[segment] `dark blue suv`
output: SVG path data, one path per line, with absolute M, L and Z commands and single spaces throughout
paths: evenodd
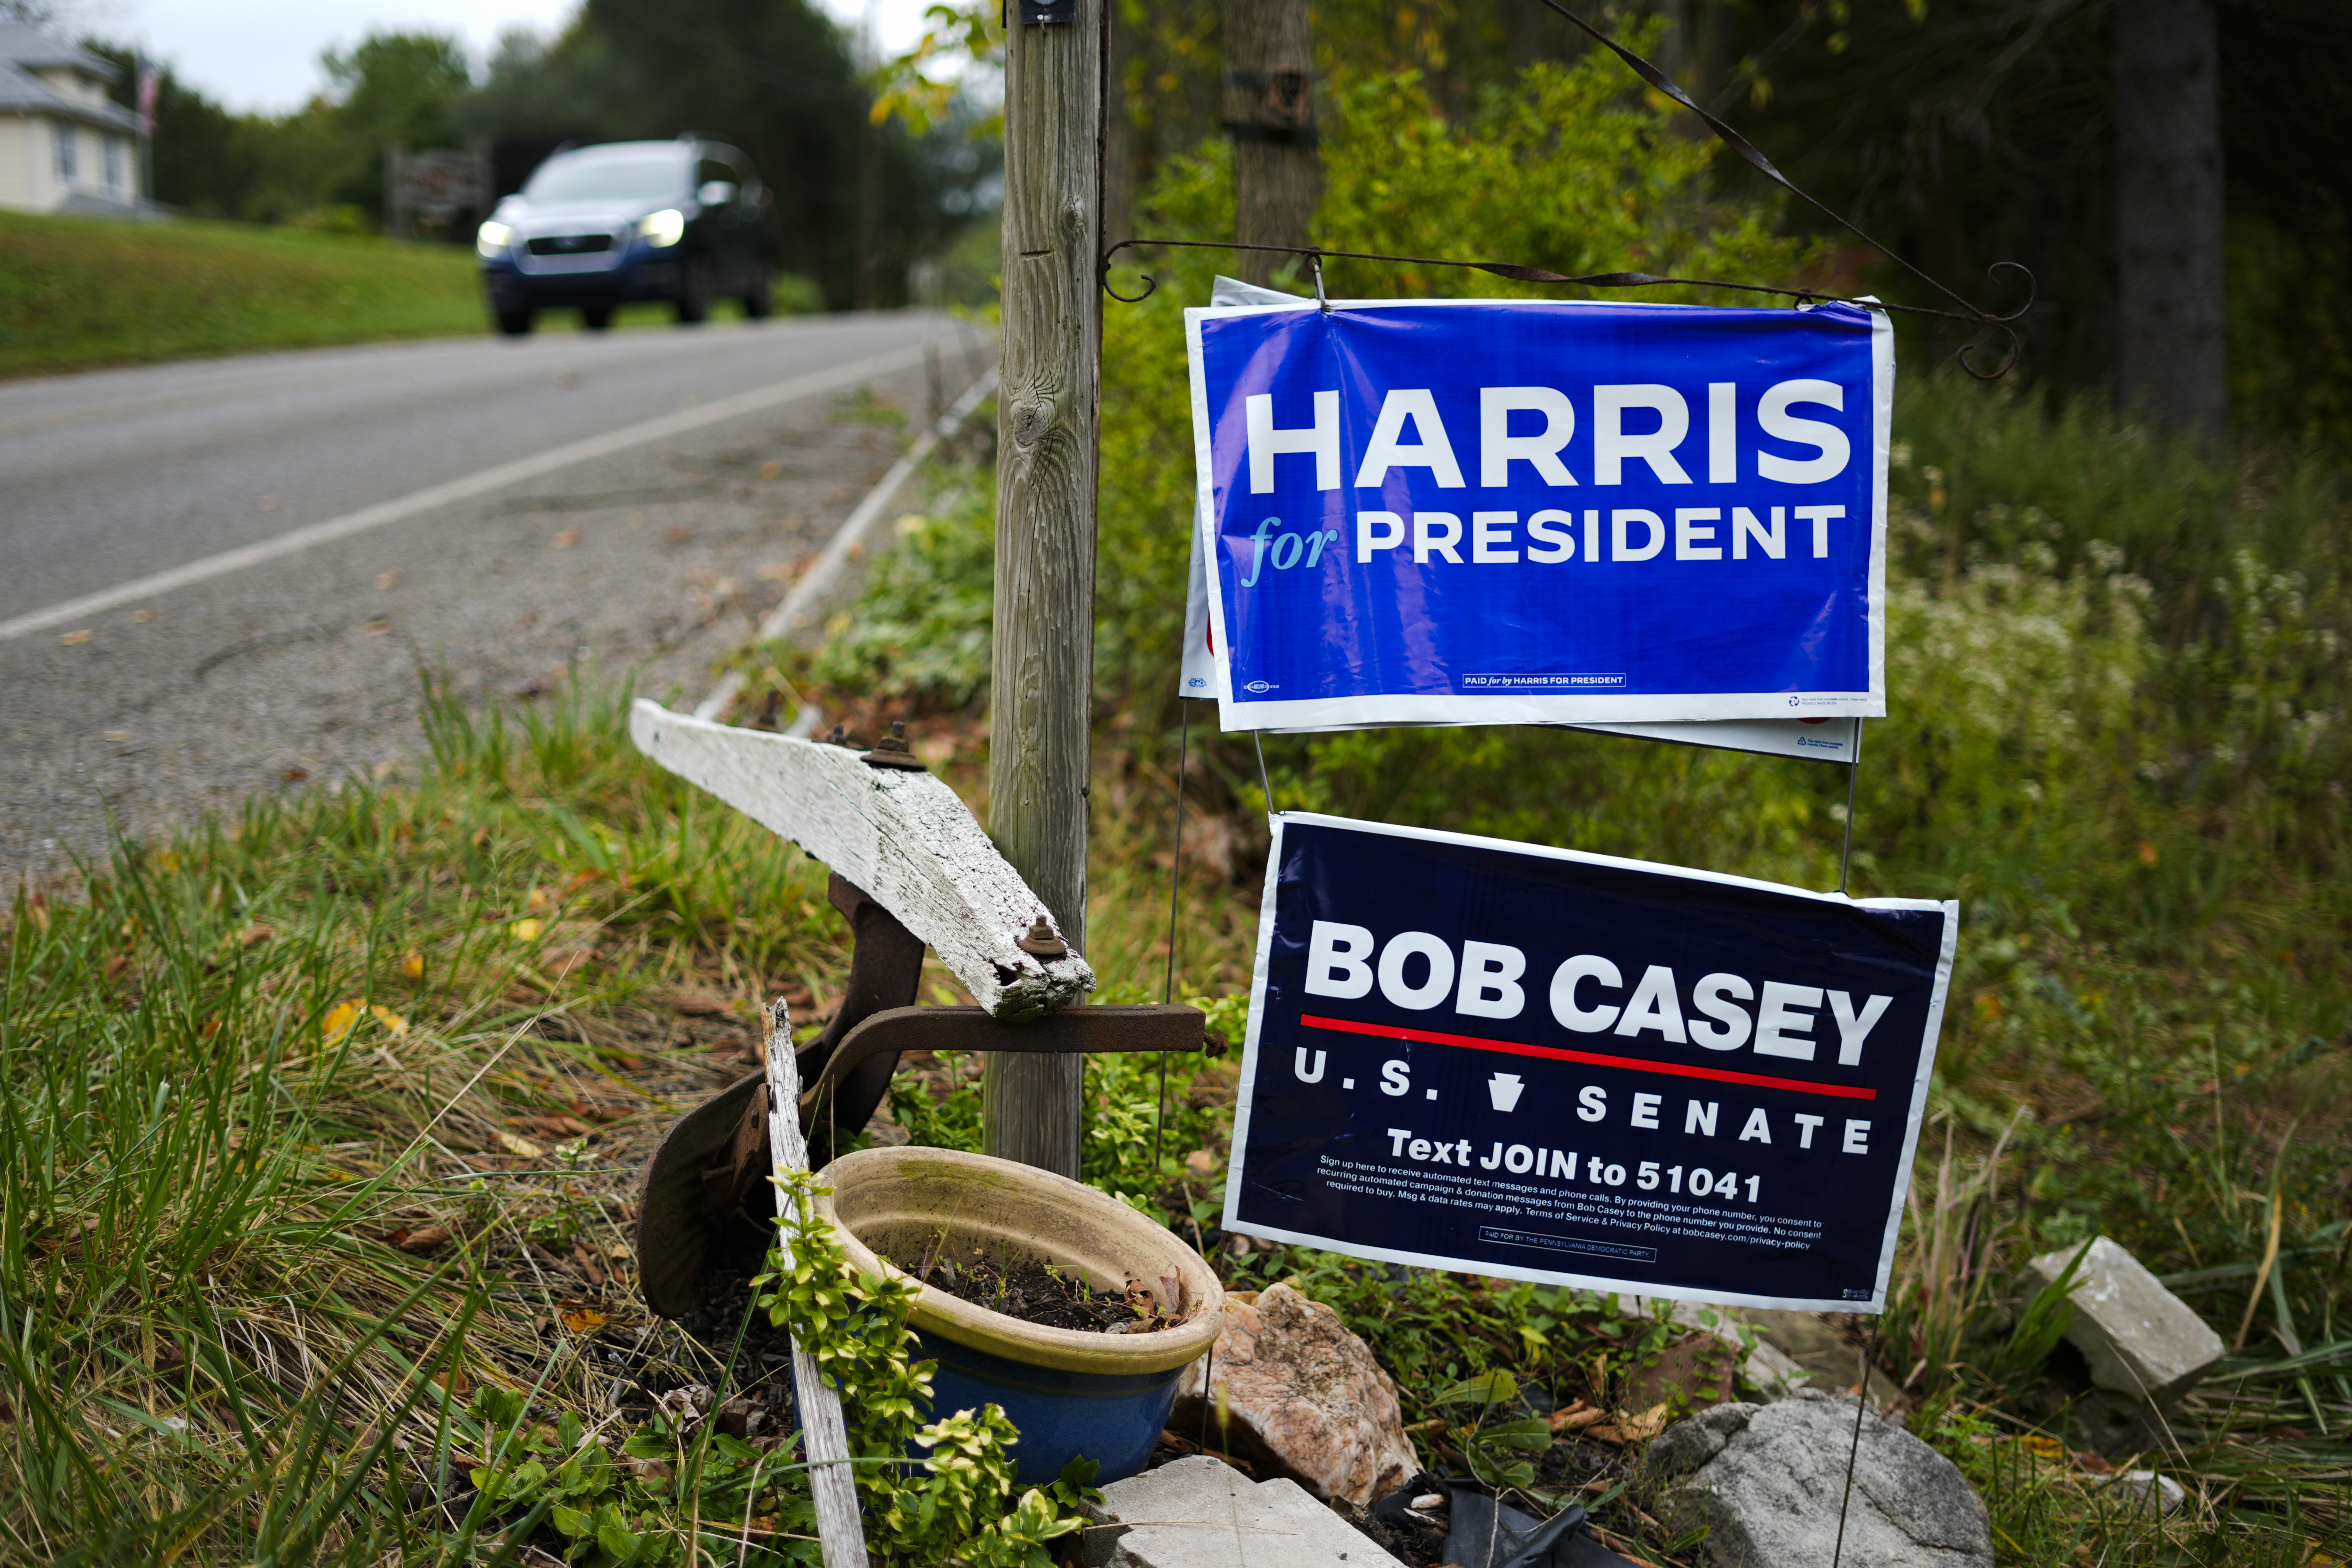
M 734 297 L 755 320 L 770 313 L 772 259 L 766 218 L 771 198 L 743 153 L 721 144 L 682 137 L 678 141 L 618 142 L 558 151 L 537 169 L 520 192 L 503 199 L 477 235 L 487 295 L 499 331 L 518 335 L 530 331 L 537 310 L 551 307 L 576 308 L 590 330 L 607 329 L 616 304 L 646 300 L 669 301 L 683 324 L 703 321 L 715 297 Z

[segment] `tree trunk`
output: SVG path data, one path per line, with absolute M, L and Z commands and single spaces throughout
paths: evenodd
M 1225 58 L 1224 125 L 1234 141 L 1235 239 L 1243 244 L 1303 247 L 1319 195 L 1320 167 L 1313 106 L 1313 54 L 1307 0 L 1220 0 L 1220 23 Z M 1265 284 L 1286 259 L 1277 254 L 1236 252 L 1234 274 L 1252 283 Z
M 2174 426 L 2210 437 L 2221 434 L 2224 419 L 2223 184 L 2215 13 L 2212 0 L 2130 0 L 2116 7 L 2114 51 L 2116 115 L 2118 305 L 2118 391 L 2121 401 Z
M 990 833 L 1003 856 L 1050 909 L 1064 940 L 1084 952 L 1097 471 L 1099 216 L 1097 171 L 1101 0 L 1080 0 L 1071 23 L 1012 26 L 1006 47 L 1001 373 L 990 752 Z M 987 1061 L 982 1100 L 984 1152 L 1076 1177 L 1081 1142 L 1083 1057 L 999 1053 Z
M 1117 0 L 1104 0 L 1109 10 L 1109 37 L 1107 78 L 1101 231 L 1106 246 L 1137 236 L 1135 208 L 1141 166 L 1142 139 L 1129 113 L 1126 78 L 1129 66 L 1139 57 L 1139 28 L 1128 23 Z

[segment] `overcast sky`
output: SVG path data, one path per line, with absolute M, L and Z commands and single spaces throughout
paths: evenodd
M 323 49 L 351 47 L 373 31 L 433 30 L 456 34 L 479 66 L 503 30 L 517 26 L 556 31 L 577 7 L 577 0 L 67 0 L 63 29 L 142 46 L 173 66 L 180 79 L 236 110 L 275 112 L 296 107 L 326 85 L 317 61 Z M 885 51 L 903 50 L 920 36 L 925 0 L 874 0 L 880 45 Z M 817 0 L 825 9 L 853 27 L 866 12 L 865 0 Z

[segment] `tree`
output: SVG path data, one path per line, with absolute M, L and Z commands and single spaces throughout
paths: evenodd
M 2213 0 L 2134 0 L 2116 8 L 2114 24 L 2119 399 L 2172 426 L 2207 436 L 2220 436 L 2224 418 L 2223 172 L 2217 40 Z
M 856 82 L 846 41 L 833 22 L 800 0 L 586 0 L 581 24 L 604 37 L 614 103 L 607 125 L 621 134 L 666 137 L 691 132 L 730 142 L 750 154 L 772 190 L 787 268 L 819 279 L 828 300 L 839 307 L 854 302 L 865 260 L 857 253 L 857 145 L 867 97 Z
M 1314 60 L 1307 0 L 1221 0 L 1220 10 L 1224 56 L 1224 128 L 1232 139 L 1235 213 L 1234 237 L 1239 244 L 1297 247 L 1307 245 L 1320 184 L 1314 99 Z M 1263 252 L 1241 251 L 1233 259 L 1236 276 L 1264 285 L 1288 258 Z
M 384 206 L 383 153 L 395 143 L 412 150 L 453 146 L 457 140 L 450 110 L 473 86 L 462 45 L 452 36 L 429 33 L 371 34 L 347 54 L 329 50 L 320 58 L 334 90 L 320 130 L 334 144 L 331 198 L 375 215 Z
M 223 217 L 236 214 L 237 193 L 237 118 L 197 89 L 181 81 L 169 65 L 159 65 L 155 132 L 152 141 L 152 199 L 202 216 Z M 117 105 L 136 113 L 140 54 L 130 47 L 87 37 L 79 47 L 118 66 L 121 76 L 109 87 Z

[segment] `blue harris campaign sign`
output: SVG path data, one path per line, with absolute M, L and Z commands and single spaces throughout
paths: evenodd
M 1797 1310 L 1882 1310 L 1957 942 L 1956 903 L 1849 898 L 1675 867 L 1311 815 L 1276 817 L 1223 1221 L 1227 1230 L 1381 1260 L 1671 1298 Z
M 1885 484 L 1893 387 L 1892 331 L 1883 312 L 1836 302 L 1795 310 L 1609 303 L 1426 300 L 1197 308 L 1187 311 L 1200 514 L 1222 723 L 1230 730 L 1355 725 L 1721 721 L 1883 715 Z

